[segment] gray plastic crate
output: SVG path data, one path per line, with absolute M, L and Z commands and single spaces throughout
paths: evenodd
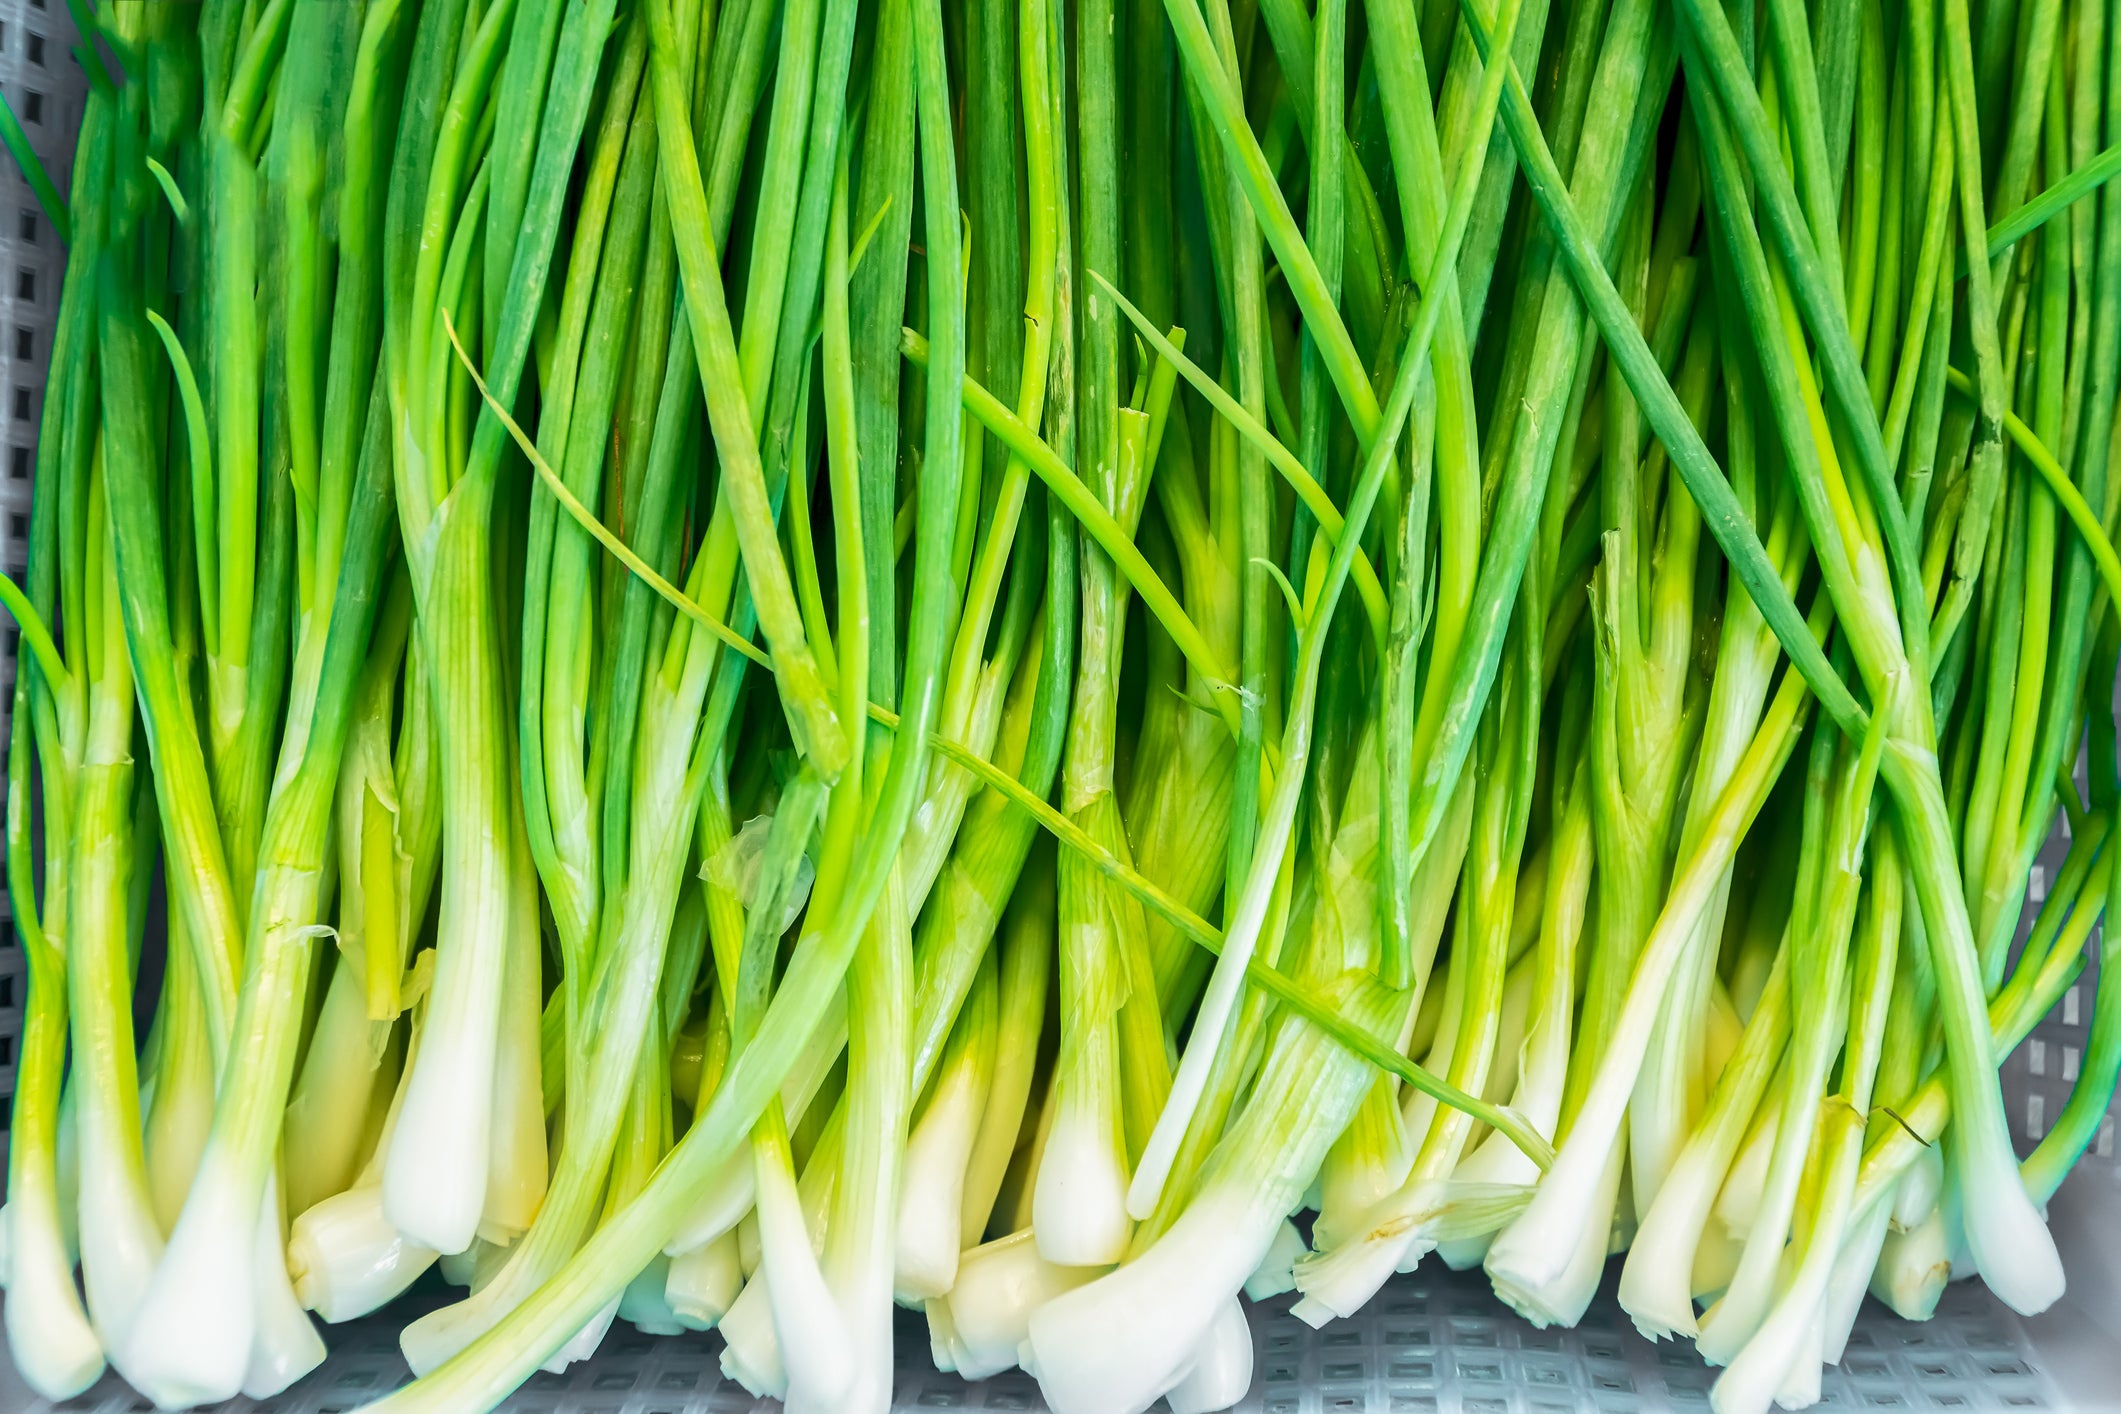
M 1606 1289 L 1576 1329 L 1536 1331 L 1499 1304 L 1479 1272 L 1452 1273 L 1433 1260 L 1416 1273 L 1395 1278 L 1359 1316 L 1315 1331 L 1289 1316 L 1286 1296 L 1250 1308 L 1257 1367 L 1245 1414 L 1638 1414 L 1706 1410 L 1713 1375 L 1684 1343 L 1653 1344 L 1639 1335 Z M 1974 1282 L 1950 1287 L 1930 1322 L 1907 1322 L 1868 1301 L 1841 1365 L 1824 1372 L 1821 1410 L 1890 1409 L 2121 1411 L 2121 1161 L 2112 1112 L 2086 1158 L 2056 1196 L 2049 1215 L 2069 1274 L 2069 1293 L 2056 1308 L 2031 1321 L 2017 1317 Z M 0 566 L 18 577 L 24 566 L 33 454 L 65 252 L 12 163 L 0 156 Z M 725 1414 L 769 1407 L 720 1374 L 718 1336 L 645 1337 L 617 1323 L 596 1356 L 561 1375 L 537 1374 L 506 1406 L 523 1414 Z M 61 191 L 65 191 L 88 86 L 68 51 L 79 41 L 69 14 L 56 0 L 0 0 L 0 84 Z M 409 1378 L 395 1335 L 410 1313 L 401 1306 L 379 1317 L 326 1328 L 328 1360 L 288 1392 L 268 1401 L 237 1400 L 223 1409 L 291 1414 L 343 1414 Z M 2041 1138 L 2074 1083 L 2088 1034 L 2095 970 L 2090 968 L 2003 1068 L 2008 1114 L 2023 1151 Z M 931 1409 L 1042 1410 L 1037 1386 L 1019 1371 L 974 1385 L 931 1369 L 925 1323 L 900 1312 L 895 1412 Z M 58 1407 L 32 1396 L 0 1358 L 0 1414 L 131 1414 L 149 1407 L 113 1376 Z M 0 1122 L 13 1085 L 24 971 L 0 879 Z M 4 743 L 15 667 L 15 633 L 0 638 L 0 743 Z M 2036 867 L 2027 910 L 2036 908 L 2067 844 L 2053 840 Z

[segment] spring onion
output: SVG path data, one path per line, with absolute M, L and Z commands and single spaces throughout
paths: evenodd
M 1536 1324 L 1578 1322 L 1619 1250 L 1618 1303 L 1650 1337 L 1687 1337 L 1725 1414 L 1815 1403 L 1868 1294 L 1925 1317 L 1957 1273 L 2036 1313 L 2064 1283 L 2040 1209 L 2097 1135 L 2121 1071 L 2121 955 L 2098 926 L 2120 887 L 2115 411 L 2121 391 L 2121 53 L 2099 0 L 1849 7 L 1295 0 L 212 0 L 189 6 L 79 6 L 92 82 L 63 198 L 6 110 L 0 132 L 70 253 L 40 434 L 27 566 L 0 594 L 20 634 L 8 763 L 8 884 L 29 974 L 0 1245 L 9 1351 L 41 1396 L 70 1399 L 111 1368 L 161 1408 L 279 1395 L 324 1359 L 326 1325 L 440 1290 L 399 1334 L 414 1379 L 373 1406 L 400 1414 L 497 1407 L 532 1375 L 593 1359 L 612 1331 L 717 1330 L 724 1373 L 795 1410 L 888 1409 L 898 1305 L 924 1316 L 935 1366 L 977 1380 L 1022 1365 L 1057 1411 L 1231 1408 L 1252 1379 L 1245 1302 L 1288 1293 L 1305 1322 L 1346 1319 L 1423 1260 L 1484 1269 L 1499 1298 Z M 2102 967 L 2071 1096 L 2026 1158 L 2011 1148 L 1997 1069 L 2099 950 Z M 2059 821 L 2068 859 L 2040 889 L 2033 867 Z

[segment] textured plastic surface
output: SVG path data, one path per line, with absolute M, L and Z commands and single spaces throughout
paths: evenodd
M 1576 1330 L 1536 1331 L 1499 1305 L 1479 1273 L 1452 1273 L 1435 1263 L 1392 1282 L 1360 1316 L 1316 1332 L 1287 1315 L 1287 1297 L 1252 1308 L 1257 1377 L 1241 1409 L 1257 1414 L 1524 1414 L 1705 1410 L 1712 1376 L 1687 1345 L 1644 1341 L 1610 1297 L 1612 1281 Z M 2054 1311 L 2025 1322 L 1971 1282 L 1948 1289 L 1933 1321 L 1911 1324 L 1868 1302 L 1841 1365 L 1825 1372 L 1820 1409 L 2121 1411 L 2121 1168 L 2112 1112 L 2083 1163 L 2058 1194 L 2050 1215 L 2069 1272 L 2070 1293 Z M 0 156 L 0 567 L 19 578 L 24 565 L 35 442 L 65 253 L 12 162 Z M 595 1357 L 560 1376 L 539 1374 L 507 1406 L 524 1414 L 718 1414 L 767 1406 L 721 1375 L 717 1336 L 646 1338 L 618 1324 Z M 0 86 L 62 193 L 66 190 L 87 84 L 69 52 L 79 38 L 59 0 L 0 0 Z M 326 1329 L 328 1362 L 281 1397 L 225 1407 L 290 1414 L 340 1414 L 376 1398 L 408 1378 L 395 1333 L 413 1312 L 399 1307 L 379 1318 Z M 2010 1122 L 2024 1152 L 2045 1133 L 2076 1079 L 2088 1033 L 2095 974 L 2089 969 L 2003 1069 Z M 1041 1410 L 1037 1387 L 1019 1371 L 975 1386 L 931 1369 L 924 1322 L 900 1312 L 895 1409 Z M 21 1015 L 22 964 L 0 880 L 0 1126 L 12 1087 Z M 53 1410 L 124 1414 L 149 1407 L 111 1376 L 81 1398 L 54 1406 L 33 1399 L 0 1356 L 0 1414 Z M 4 752 L 17 640 L 11 625 L 0 636 L 0 752 Z M 2029 917 L 2067 846 L 2058 837 L 2044 854 L 2028 893 Z

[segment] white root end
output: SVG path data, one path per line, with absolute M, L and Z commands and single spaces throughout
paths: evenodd
M 479 1047 L 456 1038 L 443 1039 L 432 1021 L 412 1075 L 405 1104 L 385 1162 L 383 1184 L 385 1212 L 393 1224 L 414 1240 L 446 1255 L 465 1251 L 477 1235 L 486 1197 L 493 1059 L 490 1043 L 483 1057 L 470 1054 Z M 453 1076 L 444 1067 L 463 1067 Z
M 1042 1257 L 1063 1266 L 1102 1266 L 1117 1262 L 1124 1253 L 1132 1227 L 1128 1206 L 1128 1179 L 1116 1100 L 1105 1106 L 1087 1094 L 1062 1095 L 1054 1124 L 1039 1161 L 1032 1201 L 1032 1226 Z
M 276 1396 L 323 1362 L 327 1351 L 291 1283 L 281 1227 L 277 1180 L 269 1176 L 261 1205 L 253 1250 L 258 1314 L 242 1393 L 255 1400 Z
M 239 1394 L 249 1368 L 258 1317 L 255 1241 L 259 1224 L 257 1207 L 245 1202 L 244 1185 L 218 1172 L 211 1148 L 193 1193 L 139 1305 L 135 1323 L 123 1341 L 109 1346 L 113 1364 L 132 1387 L 164 1409 L 222 1402 Z
M 1208 1414 L 1235 1406 L 1248 1391 L 1253 1371 L 1253 1343 L 1242 1305 L 1234 1299 L 1225 1303 L 1196 1352 L 1193 1367 L 1165 1396 L 1173 1414 Z
M 1411 1183 L 1365 1214 L 1361 1232 L 1332 1249 L 1305 1256 L 1295 1264 L 1294 1284 L 1304 1294 L 1291 1313 L 1316 1329 L 1335 1319 L 1354 1315 L 1390 1278 L 1407 1256 L 1425 1254 L 1433 1245 L 1424 1235 L 1424 1220 L 1435 1203 L 1435 1185 Z
M 81 1303 L 47 1187 L 33 1200 L 26 1200 L 19 1183 L 12 1202 L 0 1210 L 0 1233 L 6 1233 L 9 1297 L 4 1307 L 8 1344 L 15 1366 L 32 1390 L 55 1403 L 71 1398 L 92 1386 L 105 1370 L 104 1352 Z
M 720 1361 L 722 1372 L 757 1398 L 786 1399 L 787 1373 L 773 1325 L 773 1306 L 768 1275 L 763 1266 L 750 1277 L 717 1324 L 725 1342 Z
M 494 840 L 461 852 L 445 837 L 436 970 L 427 1002 L 418 1052 L 412 1060 L 383 1169 L 384 1210 L 391 1222 L 411 1239 L 444 1254 L 463 1252 L 475 1239 L 486 1203 L 507 949 L 505 934 L 510 913 L 504 840 Z M 444 830 L 472 829 L 471 822 L 448 820 Z
M 896 1224 L 893 1294 L 902 1303 L 913 1304 L 945 1294 L 955 1279 L 962 1238 L 962 1199 L 966 1169 L 977 1134 L 985 1097 L 979 1077 L 970 1066 L 945 1075 L 946 1088 L 938 1089 L 907 1142 Z
M 1622 1151 L 1616 1146 L 1608 1151 L 1603 1171 L 1571 1198 L 1556 1186 L 1561 1164 L 1550 1170 L 1526 1212 L 1497 1237 L 1485 1264 L 1498 1296 L 1538 1328 L 1578 1323 L 1596 1290 L 1606 1260 L 1622 1166 Z M 1554 1194 L 1557 1202 L 1542 1214 L 1540 1200 Z
M 966 1251 L 960 1258 L 957 1280 L 949 1294 L 926 1303 L 937 1368 L 957 1371 L 966 1380 L 982 1380 L 1017 1366 L 1020 1345 L 1027 1339 L 1033 1313 L 1055 1298 L 1097 1279 L 1103 1269 L 1059 1266 L 1042 1258 L 1030 1229 L 1025 1229 Z
M 1961 1224 L 1976 1268 L 1996 1296 L 2020 1315 L 2033 1316 L 2045 1310 L 2062 1296 L 2067 1280 L 2054 1240 L 2023 1182 L 2008 1143 L 1977 1145 L 1963 1135 L 1952 1153 L 1959 1181 Z M 1957 1125 L 1947 1130 L 1947 1139 L 1960 1132 Z
M 1930 1319 L 1950 1276 L 1949 1236 L 1941 1209 L 1934 1208 L 1918 1225 L 1903 1232 L 1889 1232 L 1871 1280 L 1871 1292 L 1903 1319 L 1918 1321 Z
M 667 1300 L 670 1259 L 659 1253 L 628 1286 L 620 1298 L 617 1315 L 643 1334 L 654 1336 L 679 1335 L 689 1327 Z
M 408 1239 L 384 1217 L 381 1186 L 369 1183 L 349 1190 L 310 1208 L 294 1221 L 288 1244 L 288 1260 L 297 1300 L 328 1323 L 339 1323 L 372 1313 L 400 1293 L 437 1260 L 435 1252 Z
M 1276 1232 L 1266 1255 L 1244 1286 L 1244 1294 L 1256 1302 L 1294 1290 L 1296 1286 L 1294 1266 L 1307 1250 L 1303 1239 L 1292 1223 L 1284 1220 Z
M 665 1282 L 664 1299 L 681 1322 L 690 1329 L 703 1330 L 714 1328 L 736 1299 L 743 1282 L 737 1238 L 733 1230 L 708 1243 L 669 1259 Z
M 1210 1189 L 1201 1191 L 1174 1224 L 1141 1255 L 1088 1285 L 1046 1303 L 1032 1314 L 1028 1335 L 1018 1355 L 1025 1368 L 1037 1378 L 1054 1414 L 1100 1414 L 1119 1409 L 1144 1409 L 1188 1374 L 1202 1341 L 1269 1248 L 1283 1213 L 1262 1208 L 1250 1195 Z

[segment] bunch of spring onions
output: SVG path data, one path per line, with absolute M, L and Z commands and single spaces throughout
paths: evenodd
M 1061 1414 L 1227 1408 L 1251 1380 L 1245 1294 L 1328 1323 L 1425 1259 L 1484 1269 L 1527 1320 L 1573 1324 L 1608 1274 L 1644 1332 L 1692 1338 L 1723 1414 L 1813 1403 L 1867 1295 L 1919 1318 L 1963 1275 L 2032 1313 L 2063 1290 L 2041 1208 L 2097 1133 L 2121 1071 L 2121 946 L 2094 936 L 2121 891 L 2116 416 L 2121 382 L 2120 0 L 204 0 L 74 0 L 91 93 L 64 199 L 0 122 L 71 249 L 44 407 L 26 582 L 0 584 L 22 640 L 7 761 L 7 884 L 30 971 L 0 1232 L 9 1349 L 32 1387 L 63 1399 L 112 1370 L 165 1409 L 280 1392 L 324 1358 L 318 1325 L 371 1315 L 416 1283 L 462 1288 L 401 1329 L 414 1379 L 377 1408 L 457 1414 L 594 1353 L 611 1326 L 721 1332 L 726 1373 L 801 1412 L 889 1407 L 896 1305 L 924 1314 L 934 1363 L 973 1380 L 1022 1365 Z M 2004 1124 L 1997 1067 L 2099 951 L 2091 1037 L 2069 1103 L 2022 1157 Z M 2034 856 L 2059 821 L 2070 851 L 2021 937 Z

